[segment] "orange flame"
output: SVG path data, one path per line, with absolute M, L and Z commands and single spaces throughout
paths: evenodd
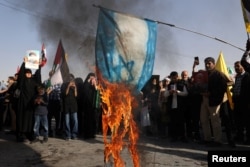
M 136 146 L 137 141 L 139 137 L 137 127 L 135 122 L 133 119 L 132 109 L 132 105 L 136 106 L 135 105 L 135 99 L 132 94 L 128 87 L 124 84 L 109 83 L 108 81 L 104 81 L 100 86 L 101 97 L 103 106 L 102 105 L 103 110 L 102 119 L 103 133 L 103 137 L 105 146 L 104 155 L 104 162 L 106 163 L 110 161 L 112 156 L 115 167 L 124 167 L 125 164 L 120 155 L 120 152 L 123 150 L 124 146 L 127 146 L 130 153 L 133 161 L 134 167 L 139 167 L 140 165 L 138 152 Z M 111 131 L 111 139 L 109 140 L 107 139 L 107 135 L 109 128 Z M 128 137 L 128 142 L 124 142 L 125 137 Z

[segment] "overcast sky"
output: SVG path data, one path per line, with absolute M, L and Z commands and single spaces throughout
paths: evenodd
M 99 9 L 92 6 L 94 4 L 143 18 L 147 18 L 165 23 L 173 24 L 181 29 L 167 26 L 164 24 L 158 24 L 158 31 L 156 57 L 155 61 L 154 74 L 159 74 L 162 78 L 168 75 L 171 71 L 176 71 L 180 73 L 183 70 L 187 70 L 191 73 L 194 56 L 199 56 L 201 64 L 198 68 L 203 69 L 204 65 L 203 61 L 205 57 L 210 56 L 216 59 L 222 50 L 226 62 L 229 67 L 233 67 L 233 63 L 241 58 L 243 51 L 235 47 L 218 41 L 212 38 L 217 38 L 225 41 L 235 46 L 245 49 L 245 45 L 247 38 L 242 12 L 241 5 L 239 0 L 211 0 L 207 1 L 203 0 L 132 0 L 96 0 L 89 2 L 81 2 L 81 0 L 70 1 L 58 0 L 51 1 L 47 0 L 0 0 L 0 49 L 1 53 L 0 70 L 0 80 L 7 80 L 7 77 L 14 74 L 17 68 L 22 62 L 27 50 L 33 49 L 40 50 L 43 42 L 45 43 L 49 60 L 48 64 L 42 69 L 43 80 L 48 78 L 48 72 L 51 68 L 59 39 L 62 39 L 65 49 L 68 54 L 69 65 L 71 71 L 75 76 L 85 78 L 87 73 L 92 69 L 88 67 L 93 64 L 94 51 L 93 53 L 94 44 L 93 40 L 95 35 Z M 80 3 L 76 4 L 69 5 L 69 2 Z M 189 31 L 193 31 L 204 35 L 199 35 Z M 79 53 L 84 56 L 75 56 Z M 93 48 L 88 50 L 87 48 Z

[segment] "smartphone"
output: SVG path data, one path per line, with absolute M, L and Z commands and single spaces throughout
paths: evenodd
M 194 57 L 194 61 L 196 65 L 199 65 L 199 57 Z

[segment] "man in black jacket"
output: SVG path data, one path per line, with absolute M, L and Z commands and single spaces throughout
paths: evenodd
M 214 58 L 210 57 L 207 57 L 204 61 L 206 70 L 208 74 L 208 83 L 207 90 L 201 93 L 202 95 L 201 111 L 200 116 L 200 120 L 204 136 L 204 142 L 209 144 L 211 146 L 219 146 L 221 145 L 222 133 L 221 124 L 220 111 L 220 107 L 223 101 L 225 93 L 226 93 L 227 86 L 227 82 L 229 82 L 229 79 L 222 73 L 215 69 L 215 62 Z M 214 141 L 212 140 L 212 136 L 214 137 Z M 211 126 L 210 128 L 210 124 L 211 122 Z M 212 127 L 212 132 L 211 130 Z
M 241 143 L 244 142 L 244 128 L 246 128 L 247 136 L 249 136 L 247 139 L 249 143 L 250 141 L 250 128 L 247 122 L 249 122 L 248 117 L 249 119 L 249 112 L 248 101 L 250 97 L 250 87 L 249 89 L 250 81 L 250 77 L 249 73 L 245 71 L 243 67 L 239 61 L 237 61 L 236 63 L 235 61 L 234 67 L 236 72 L 235 83 L 233 89 L 233 93 L 234 111 L 234 115 L 237 128 L 237 130 L 236 141 Z
M 244 141 L 244 136 L 242 140 L 242 136 L 240 131 L 239 128 L 241 129 L 242 128 L 240 124 L 239 126 L 238 124 L 237 129 L 239 133 L 239 134 L 237 133 L 236 139 L 241 142 L 243 141 L 247 144 L 250 144 L 250 121 L 246 118 L 249 118 L 250 116 L 250 106 L 248 101 L 250 96 L 250 90 L 249 86 L 250 84 L 249 80 L 250 70 L 250 64 L 248 60 L 249 59 L 250 47 L 250 39 L 248 39 L 246 43 L 246 50 L 242 57 L 241 61 L 240 62 L 241 65 L 244 69 L 248 76 L 249 77 L 245 77 L 247 81 L 242 81 L 240 91 L 240 95 L 239 99 L 240 103 L 244 103 L 245 107 L 241 112 L 244 115 L 240 116 L 243 117 L 243 118 L 240 123 L 244 123 L 244 125 L 246 129 L 246 140 Z M 238 119 L 237 117 L 236 119 Z M 243 106 L 242 107 L 243 109 Z

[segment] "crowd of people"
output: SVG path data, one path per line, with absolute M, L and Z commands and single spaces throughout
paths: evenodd
M 12 134 L 16 136 L 16 141 L 19 142 L 30 141 L 31 143 L 42 142 L 47 142 L 50 137 L 61 137 L 68 141 L 77 139 L 80 137 L 86 139 L 95 138 L 96 133 L 101 132 L 100 119 L 101 118 L 100 107 L 99 92 L 97 88 L 97 80 L 94 73 L 89 73 L 84 81 L 82 78 L 75 78 L 73 74 L 69 74 L 69 80 L 63 83 L 51 84 L 51 79 L 55 71 L 50 71 L 49 78 L 42 82 L 41 73 L 42 65 L 40 64 L 38 69 L 32 75 L 32 70 L 24 66 L 27 61 L 26 56 L 19 70 L 15 75 L 15 77 L 10 76 L 6 84 L 1 83 L 0 92 L 1 97 L 0 110 L 0 126 L 1 130 L 5 130 L 7 134 Z M 7 130 L 3 128 L 8 128 Z
M 159 76 L 153 75 L 151 79 L 142 91 L 142 111 L 139 117 L 143 131 L 147 135 L 160 137 L 164 138 L 169 137 L 172 142 L 180 141 L 182 142 L 195 141 L 206 145 L 219 147 L 225 142 L 234 147 L 238 144 L 243 144 L 250 145 L 250 121 L 248 121 L 250 114 L 250 106 L 248 100 L 250 97 L 250 63 L 247 61 L 250 53 L 250 41 L 247 39 L 246 50 L 242 58 L 234 63 L 235 74 L 234 78 L 231 78 L 215 68 L 216 64 L 214 57 L 208 57 L 204 59 L 205 70 L 195 70 L 196 66 L 199 65 L 199 61 L 196 57 L 193 64 L 192 75 L 189 76 L 187 70 L 182 70 L 180 77 L 177 71 L 172 71 L 164 80 L 159 80 Z M 222 134 L 225 128 L 227 142 L 222 140 Z M 228 100 L 231 95 L 232 101 Z M 226 91 L 231 87 L 230 92 Z
M 247 102 L 250 97 L 250 64 L 247 60 L 250 54 L 250 41 L 248 40 L 246 46 L 246 51 L 240 60 L 235 62 L 234 67 L 236 74 L 234 79 L 230 78 L 215 68 L 216 63 L 214 57 L 208 57 L 204 59 L 205 70 L 195 70 L 200 61 L 196 58 L 193 65 L 191 75 L 184 69 L 179 76 L 178 71 L 173 71 L 161 81 L 159 75 L 153 75 L 141 91 L 141 111 L 136 118 L 145 135 L 168 138 L 173 142 L 179 141 L 187 143 L 191 140 L 211 146 L 220 146 L 224 142 L 222 136 L 223 128 L 225 128 L 227 143 L 231 146 L 235 147 L 237 143 L 250 145 L 250 121 L 248 121 L 250 114 L 250 103 Z M 18 73 L 13 76 L 8 77 L 8 85 L 1 83 L 0 88 L 0 127 L 2 131 L 4 127 L 8 122 L 11 129 L 7 133 L 16 135 L 17 142 L 22 142 L 28 140 L 33 143 L 38 142 L 47 142 L 49 137 L 61 137 L 67 140 L 74 140 L 80 137 L 87 139 L 95 138 L 96 134 L 102 131 L 101 108 L 101 99 L 96 75 L 93 73 L 89 73 L 84 80 L 80 77 L 76 78 L 71 73 L 68 81 L 64 83 L 51 85 L 51 81 L 54 71 L 49 72 L 49 78 L 42 82 L 41 75 L 41 65 L 32 75 L 32 70 L 25 68 L 26 59 L 25 58 Z M 231 91 L 233 106 L 230 103 L 227 90 L 230 86 L 232 87 Z M 55 125 L 51 121 L 55 120 Z

